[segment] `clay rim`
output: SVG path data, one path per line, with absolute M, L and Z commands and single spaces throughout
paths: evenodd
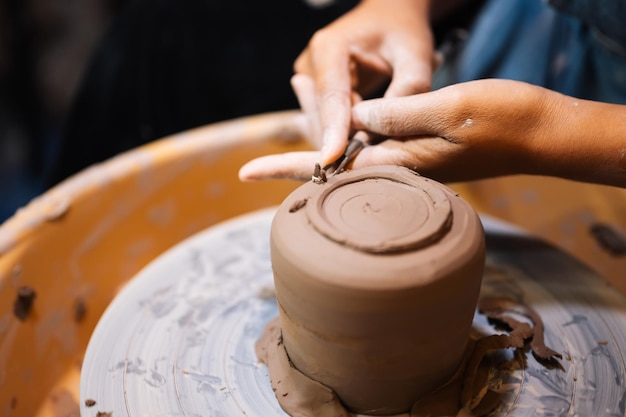
M 386 253 L 394 253 L 415 250 L 429 246 L 443 238 L 451 228 L 453 217 L 452 204 L 446 192 L 428 179 L 407 168 L 395 166 L 377 166 L 340 174 L 332 177 L 312 195 L 309 202 L 306 206 L 306 215 L 310 223 L 316 231 L 325 237 L 335 242 L 363 252 L 379 254 Z M 331 195 L 342 188 L 360 182 L 378 179 L 385 180 L 413 188 L 419 196 L 427 213 L 426 219 L 411 230 L 398 236 L 384 239 L 363 239 L 346 233 L 345 227 L 342 231 L 335 224 L 329 220 L 326 208 L 326 203 Z

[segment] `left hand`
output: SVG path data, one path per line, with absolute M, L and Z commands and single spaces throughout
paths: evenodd
M 433 39 L 429 22 L 429 0 L 395 0 L 391 6 L 387 0 L 363 0 L 355 8 L 315 33 L 307 46 L 294 63 L 295 74 L 291 81 L 301 107 L 310 119 L 312 141 L 322 148 L 319 156 L 322 166 L 335 161 L 342 153 L 348 140 L 351 118 L 350 107 L 365 94 L 371 93 L 390 80 L 385 97 L 409 95 L 430 90 L 432 68 L 435 57 L 433 49 Z

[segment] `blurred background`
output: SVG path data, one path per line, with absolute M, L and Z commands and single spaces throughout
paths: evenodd
M 0 223 L 44 190 L 82 169 L 147 142 L 190 128 L 246 115 L 296 108 L 298 104 L 289 84 L 293 62 L 314 32 L 353 7 L 358 0 L 228 0 L 4 0 L 0 5 Z
M 0 224 L 43 191 L 82 169 L 147 142 L 196 126 L 252 114 L 297 108 L 297 102 L 289 84 L 293 62 L 315 31 L 352 8 L 359 0 L 1 0 L 0 5 Z M 457 190 L 480 211 L 517 224 L 583 259 L 626 292 L 624 276 L 626 257 L 626 190 L 540 177 L 516 177 L 487 180 L 457 186 Z M 558 25 L 536 26 L 534 19 L 509 19 L 526 28 L 522 37 L 491 36 L 490 29 L 499 34 L 500 19 L 484 17 L 487 31 L 474 38 L 495 41 L 504 52 L 513 51 L 513 39 L 518 41 L 512 61 L 502 60 L 494 50 L 489 60 L 469 60 L 490 70 L 513 70 L 503 77 L 516 79 L 515 74 L 540 78 L 522 79 L 566 91 L 548 83 L 567 83 L 578 78 L 551 74 L 555 66 L 539 65 L 538 72 L 527 71 L 515 58 L 532 65 L 553 62 L 547 59 L 529 59 L 528 49 L 551 57 L 553 47 L 538 49 L 531 43 L 547 39 L 538 27 L 548 30 L 558 47 L 569 48 L 571 39 L 589 32 L 585 24 L 570 17 L 549 12 Z M 579 86 L 600 92 L 607 101 L 623 102 L 626 97 L 623 56 L 605 51 L 604 37 L 583 37 L 581 56 L 570 61 L 580 77 L 593 77 Z M 467 28 L 485 0 L 471 0 L 435 27 L 435 44 L 440 47 L 452 29 Z M 534 16 L 533 8 L 548 7 L 546 2 L 521 0 L 517 2 L 491 2 L 496 13 L 500 8 L 517 18 L 522 9 Z M 622 30 L 621 13 L 615 13 L 612 27 Z M 485 48 L 473 48 L 477 56 L 484 56 Z M 616 10 L 622 10 L 624 2 L 614 1 Z M 562 63 L 563 54 L 556 54 L 557 62 Z M 597 63 L 589 57 L 602 57 Z
M 61 132 L 74 96 L 94 45 L 109 25 L 114 16 L 125 6 L 128 0 L 3 0 L 0 4 L 0 222 L 12 215 L 18 206 L 22 206 L 44 189 L 44 179 L 58 151 Z

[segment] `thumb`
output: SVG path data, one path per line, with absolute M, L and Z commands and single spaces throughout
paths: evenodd
M 407 97 L 383 98 L 363 101 L 353 106 L 352 111 L 352 119 L 353 127 L 358 130 L 364 130 L 384 136 L 391 137 L 422 135 L 430 134 L 437 135 L 441 132 L 444 126 L 443 122 L 444 118 L 435 93 L 424 93 Z

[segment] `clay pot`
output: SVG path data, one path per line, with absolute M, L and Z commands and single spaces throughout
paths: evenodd
M 447 187 L 404 168 L 393 166 L 377 166 L 332 176 L 325 184 L 306 183 L 291 194 L 280 206 L 273 221 L 271 233 L 271 255 L 284 344 L 292 364 L 303 373 L 333 389 L 348 409 L 358 413 L 389 415 L 408 411 L 415 400 L 446 383 L 458 369 L 465 354 L 480 287 L 484 263 L 484 236 L 479 218 L 471 207 Z

